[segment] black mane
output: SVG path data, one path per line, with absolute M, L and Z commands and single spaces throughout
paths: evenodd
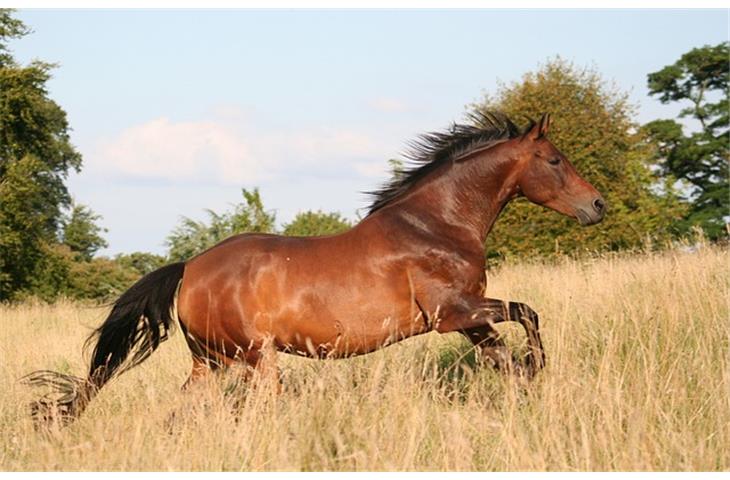
M 409 142 L 409 149 L 404 155 L 411 165 L 410 168 L 395 171 L 394 178 L 379 190 L 367 193 L 375 197 L 367 213 L 370 215 L 383 207 L 403 193 L 413 184 L 446 162 L 453 161 L 474 151 L 488 148 L 502 141 L 518 137 L 533 126 L 534 121 L 523 131 L 502 112 L 471 112 L 468 117 L 469 124 L 453 124 L 448 131 L 422 134 L 416 141 Z

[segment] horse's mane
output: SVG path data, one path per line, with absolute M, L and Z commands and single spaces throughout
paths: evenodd
M 534 125 L 533 120 L 524 131 L 511 121 L 504 113 L 486 111 L 469 113 L 468 118 L 469 124 L 452 124 L 448 131 L 426 133 L 408 144 L 409 150 L 403 154 L 410 163 L 410 167 L 394 171 L 393 179 L 379 190 L 367 193 L 375 198 L 368 210 L 369 215 L 384 207 L 407 190 L 412 185 L 446 162 L 454 161 L 469 154 L 474 151 L 486 149 L 500 142 L 518 137 Z

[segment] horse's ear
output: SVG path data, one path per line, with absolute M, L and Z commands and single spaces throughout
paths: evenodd
M 547 133 L 551 122 L 550 114 L 544 113 L 538 122 L 533 124 L 526 136 L 532 140 L 537 140 L 544 137 Z
M 551 121 L 551 117 L 549 113 L 544 113 L 539 123 L 539 137 L 543 137 L 547 134 Z

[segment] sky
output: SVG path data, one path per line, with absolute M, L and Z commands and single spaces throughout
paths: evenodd
M 23 63 L 37 59 L 58 64 L 48 85 L 50 97 L 68 113 L 72 142 L 83 156 L 82 172 L 70 174 L 67 184 L 76 202 L 88 205 L 101 216 L 109 246 L 99 253 L 106 255 L 143 251 L 164 254 L 166 237 L 183 216 L 204 220 L 206 208 L 221 212 L 242 201 L 241 188 L 260 188 L 265 207 L 275 212 L 279 226 L 305 210 L 337 211 L 353 220 L 369 206 L 367 192 L 378 188 L 388 177 L 388 159 L 398 157 L 419 133 L 442 129 L 463 118 L 467 107 L 559 55 L 578 66 L 594 67 L 608 83 L 629 94 L 639 122 L 675 117 L 680 106 L 663 104 L 647 95 L 646 75 L 670 64 L 692 48 L 728 40 L 728 10 L 199 10 L 61 10 L 25 9 L 16 13 L 34 32 L 9 44 L 17 60 Z

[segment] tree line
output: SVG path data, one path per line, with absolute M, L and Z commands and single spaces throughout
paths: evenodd
M 467 111 L 500 110 L 518 120 L 553 112 L 551 139 L 608 201 L 609 213 L 603 223 L 588 229 L 578 227 L 574 221 L 519 200 L 509 204 L 485 244 L 485 257 L 492 262 L 516 257 L 629 249 L 641 245 L 648 239 L 661 244 L 687 235 L 693 228 L 701 228 L 711 241 L 727 240 L 730 214 L 729 160 L 730 140 L 728 90 L 728 41 L 718 45 L 697 47 L 661 70 L 647 74 L 648 93 L 662 103 L 684 105 L 677 119 L 658 119 L 641 126 L 626 93 L 605 83 L 598 71 L 579 67 L 558 57 L 548 60 L 544 65 L 467 107 Z M 68 120 L 62 108 L 49 97 L 46 86 L 55 65 L 37 60 L 21 66 L 8 50 L 8 41 L 26 36 L 29 29 L 8 10 L 0 10 L 0 302 L 35 297 L 50 301 L 60 296 L 95 300 L 112 298 L 140 277 L 169 262 L 186 260 L 233 234 L 245 232 L 279 233 L 286 235 L 319 235 L 340 233 L 353 225 L 338 212 L 305 211 L 277 230 L 274 212 L 266 210 L 258 189 L 242 190 L 242 199 L 225 212 L 206 211 L 207 221 L 183 217 L 167 238 L 167 255 L 138 252 L 107 258 L 96 254 L 107 245 L 98 217 L 90 207 L 74 202 L 65 182 L 69 173 L 82 168 L 82 158 L 70 141 Z M 397 175 L 402 161 L 391 158 L 392 175 Z

